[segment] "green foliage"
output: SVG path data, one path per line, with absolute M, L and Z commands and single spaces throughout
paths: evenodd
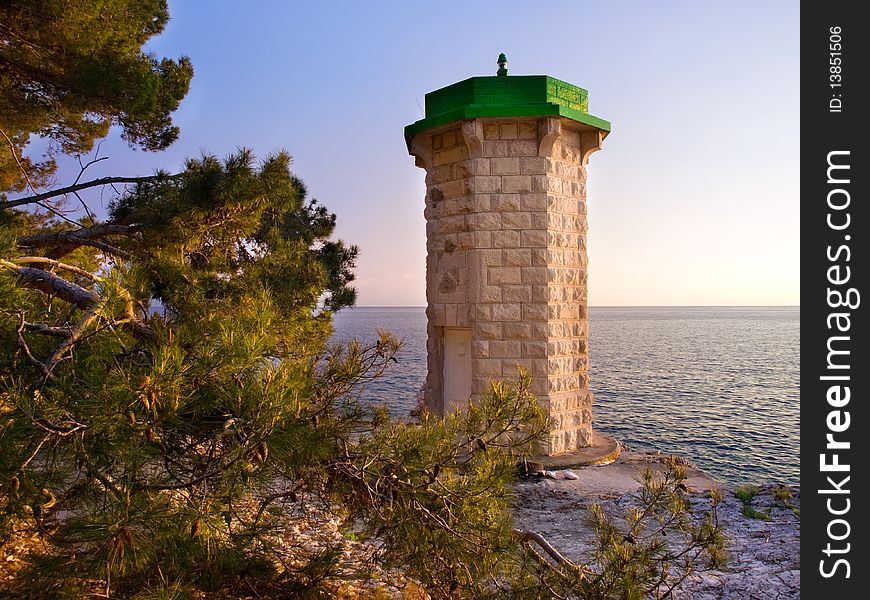
M 753 500 L 760 490 L 759 486 L 753 485 L 742 485 L 735 488 L 733 491 L 734 496 L 740 500 L 744 505 L 751 504 Z
M 778 485 L 773 488 L 772 492 L 774 499 L 784 504 L 784 505 L 788 505 L 793 497 L 791 489 L 786 485 Z
M 443 420 L 426 414 L 419 423 L 387 422 L 374 429 L 340 467 L 341 495 L 351 519 L 360 521 L 365 535 L 384 542 L 383 560 L 386 565 L 402 567 L 431 590 L 445 596 L 458 589 L 479 593 L 490 574 L 507 574 L 505 557 L 517 549 L 511 526 L 509 484 L 514 480 L 517 461 L 540 440 L 548 422 L 535 399 L 528 391 L 530 376 L 522 372 L 515 385 L 493 382 L 487 394 L 470 403 L 466 412 L 455 412 Z
M 685 468 L 672 459 L 661 469 L 643 472 L 643 486 L 626 511 L 593 503 L 589 511 L 589 523 L 597 535 L 588 560 L 582 563 L 566 558 L 537 533 L 515 530 L 515 539 L 521 543 L 518 549 L 505 554 L 502 564 L 511 576 L 500 582 L 497 577 L 490 586 L 476 597 L 504 597 L 538 599 L 551 598 L 586 598 L 594 600 L 636 600 L 672 597 L 675 589 L 693 572 L 722 566 L 727 559 L 724 547 L 725 541 L 717 520 L 717 508 L 722 496 L 715 491 L 710 494 L 708 510 L 692 513 L 689 509 L 689 495 L 685 483 Z
M 627 512 L 622 528 L 598 507 L 593 507 L 592 518 L 598 534 L 598 545 L 593 563 L 597 568 L 584 574 L 577 588 L 586 591 L 580 597 L 598 598 L 641 599 L 651 597 L 667 597 L 682 580 L 698 568 L 717 568 L 725 561 L 724 538 L 718 526 L 716 509 L 722 497 L 715 493 L 710 494 L 711 509 L 696 521 L 690 514 L 685 467 L 672 458 L 662 471 L 648 470 L 642 473 L 644 485 L 638 496 L 638 505 Z
M 330 239 L 335 218 L 307 197 L 305 187 L 289 173 L 289 156 L 279 153 L 256 166 L 250 152 L 243 151 L 222 162 L 210 157 L 188 162 L 181 176 L 138 186 L 113 204 L 109 221 L 78 227 L 49 223 L 30 213 L 3 211 L 0 318 L 0 406 L 0 524 L 7 530 L 23 520 L 50 531 L 60 557 L 75 548 L 77 562 L 60 561 L 49 570 L 35 560 L 32 576 L 100 577 L 111 581 L 134 581 L 159 571 L 171 581 L 217 584 L 242 572 L 273 573 L 274 565 L 266 559 L 265 527 L 258 519 L 233 517 L 241 503 L 283 477 L 302 487 L 319 485 L 342 440 L 347 443 L 364 412 L 348 395 L 354 385 L 382 371 L 398 344 L 386 335 L 373 347 L 327 348 L 331 312 L 355 298 L 349 283 L 356 249 Z M 58 509 L 67 516 L 55 522 Z
M 189 600 L 193 597 L 188 591 L 184 590 L 180 584 L 176 584 L 159 586 L 145 590 L 132 597 L 133 600 Z
M 36 187 L 46 184 L 56 167 L 54 158 L 58 153 L 79 154 L 88 152 L 97 140 L 106 136 L 112 124 L 121 126 L 123 137 L 133 145 L 149 150 L 163 150 L 178 137 L 178 128 L 173 126 L 170 115 L 187 93 L 193 71 L 188 59 L 158 59 L 142 50 L 143 44 L 162 31 L 169 19 L 165 0 L 25 0 L 0 3 L 0 132 L 0 193 L 10 190 L 21 191 L 27 186 L 27 176 Z M 24 150 L 34 134 L 51 141 L 47 153 L 40 162 L 24 155 Z
M 771 520 L 771 513 L 773 505 L 769 506 L 766 511 L 759 511 L 753 505 L 753 501 L 761 491 L 761 487 L 754 485 L 742 485 L 734 489 L 733 494 L 740 500 L 743 505 L 741 509 L 742 514 L 746 517 L 765 521 Z M 800 518 L 800 509 L 792 504 L 793 495 L 791 489 L 785 485 L 776 485 L 770 491 L 775 504 L 790 510 L 796 517 Z
M 783 507 L 789 509 L 796 517 L 800 518 L 800 509 L 792 503 L 794 496 L 791 489 L 788 485 L 775 485 L 772 491 L 774 499 Z
M 745 517 L 766 521 L 770 521 L 770 510 L 763 512 L 759 511 L 752 506 L 753 499 L 760 493 L 760 487 L 753 485 L 742 485 L 734 489 L 733 493 L 743 504 L 741 512 Z
M 744 504 L 740 512 L 745 516 L 749 518 L 761 520 L 766 521 L 770 521 L 770 516 L 769 512 L 765 512 L 759 511 L 750 505 Z

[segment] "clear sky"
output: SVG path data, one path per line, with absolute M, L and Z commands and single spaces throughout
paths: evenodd
M 148 48 L 159 56 L 189 55 L 196 70 L 190 93 L 174 117 L 181 130 L 180 141 L 163 153 L 132 152 L 115 135 L 103 144 L 102 153 L 111 157 L 88 172 L 94 177 L 110 174 L 148 174 L 159 168 L 175 171 L 185 158 L 205 151 L 223 156 L 244 145 L 262 156 L 282 148 L 294 155 L 294 169 L 315 197 L 338 215 L 338 237 L 361 246 L 357 284 L 360 306 L 425 305 L 424 173 L 407 153 L 402 127 L 421 118 L 425 93 L 471 76 L 495 74 L 498 52 L 508 54 L 510 74 L 547 74 L 590 90 L 590 113 L 612 121 L 613 131 L 588 166 L 589 284 L 591 305 L 799 305 L 799 9 L 796 1 L 623 1 L 523 2 L 499 1 L 383 2 L 170 1 L 170 25 Z M 61 185 L 79 170 L 68 162 L 58 178 Z

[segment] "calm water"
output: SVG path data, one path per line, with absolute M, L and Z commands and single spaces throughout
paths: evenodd
M 799 484 L 799 368 L 800 310 L 796 307 L 688 307 L 614 308 L 594 307 L 590 309 L 590 370 L 595 428 L 615 436 L 633 449 L 671 451 L 692 458 L 698 465 L 719 478 L 736 483 L 770 481 Z M 387 404 L 396 416 L 408 415 L 426 372 L 426 320 L 423 308 L 354 308 L 335 315 L 336 338 L 373 338 L 382 327 L 406 342 L 391 373 L 363 390 L 363 399 Z

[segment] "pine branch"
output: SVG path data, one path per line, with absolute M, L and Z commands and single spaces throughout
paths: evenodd
M 116 183 L 150 183 L 162 181 L 172 181 L 180 178 L 181 174 L 173 175 L 149 175 L 142 177 L 102 177 L 81 183 L 60 188 L 14 200 L 7 200 L 0 203 L 0 209 L 7 208 L 14 208 L 17 206 L 23 206 L 27 204 L 38 204 L 49 199 L 94 187 Z
M 42 418 L 32 420 L 34 423 L 51 434 L 62 436 L 66 436 L 81 430 L 89 428 L 85 425 L 75 421 L 69 420 L 62 422 L 57 422 Z
M 90 272 L 75 266 L 64 263 L 47 257 L 29 256 L 17 258 L 10 262 L 17 264 L 45 264 L 80 275 L 92 281 L 101 282 L 102 278 Z
M 141 482 L 137 482 L 134 486 L 134 490 L 151 490 L 155 491 L 168 490 L 180 490 L 189 488 L 216 476 L 220 474 L 228 469 L 240 460 L 241 456 L 237 456 L 226 464 L 218 467 L 199 476 L 187 481 L 169 484 L 164 484 Z
M 127 252 L 100 240 L 108 236 L 115 235 L 134 236 L 137 232 L 137 227 L 133 225 L 111 224 L 105 224 L 81 229 L 74 231 L 63 231 L 22 237 L 16 240 L 18 245 L 26 248 L 55 247 L 45 254 L 49 257 L 57 260 L 80 246 L 91 246 L 124 259 L 128 259 L 132 256 Z
M 541 534 L 532 531 L 515 529 L 514 533 L 520 540 L 527 541 L 533 541 L 539 546 L 559 565 L 565 565 L 576 568 L 576 564 L 565 557 L 544 538 Z
M 111 235 L 122 235 L 131 236 L 138 232 L 135 225 L 111 223 L 82 228 L 74 231 L 64 231 L 26 236 L 17 239 L 16 241 L 19 246 L 34 248 L 51 246 L 60 243 L 68 243 L 83 239 L 91 240 L 105 237 Z M 76 239 L 70 239 L 71 235 Z
M 89 325 L 99 317 L 99 313 L 105 304 L 105 300 L 97 302 L 89 309 L 78 323 L 70 329 L 70 335 L 64 339 L 57 345 L 48 361 L 45 365 L 50 374 L 56 365 L 62 360 L 64 356 L 75 344 L 81 337 Z
M 16 273 L 26 287 L 39 290 L 48 295 L 55 296 L 85 311 L 89 310 L 93 305 L 99 302 L 99 297 L 95 294 L 78 285 L 42 269 L 19 266 L 7 260 L 0 259 L 0 265 Z
M 50 372 L 45 364 L 43 363 L 34 356 L 30 350 L 22 334 L 25 324 L 23 312 L 21 318 L 21 324 L 17 331 L 17 343 L 20 349 L 31 363 L 39 369 L 43 376 L 47 378 L 50 377 Z
M 36 445 L 34 449 L 30 454 L 23 462 L 19 467 L 18 472 L 23 472 L 29 464 L 37 455 L 42 447 L 45 443 L 52 436 L 47 432 L 40 440 Z
M 8 260 L 0 259 L 0 267 L 4 267 L 16 273 L 25 286 L 41 291 L 47 295 L 54 296 L 88 313 L 98 306 L 102 307 L 103 301 L 97 294 L 43 269 L 19 266 Z M 119 293 L 125 301 L 125 319 L 116 321 L 116 323 L 128 325 L 136 337 L 154 338 L 154 331 L 136 315 L 132 298 L 128 292 L 122 288 L 118 288 Z M 71 333 L 68 340 L 77 336 Z
M 91 463 L 86 453 L 81 455 L 82 460 L 85 467 L 89 473 L 105 486 L 106 489 L 111 491 L 119 497 L 126 497 L 128 494 L 128 490 L 123 488 L 108 475 L 103 473 Z
M 127 324 L 132 330 L 134 337 L 154 338 L 154 331 L 136 315 L 132 297 L 126 289 L 119 287 L 118 292 L 125 301 L 125 311 L 126 319 L 114 321 L 119 324 Z
M 32 323 L 24 322 L 24 329 L 30 332 L 37 333 L 43 335 L 59 337 L 67 337 L 70 335 L 70 331 L 69 327 L 55 327 L 40 323 Z

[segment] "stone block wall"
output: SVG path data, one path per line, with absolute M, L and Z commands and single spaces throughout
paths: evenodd
M 520 365 L 532 374 L 532 390 L 553 419 L 546 452 L 555 454 L 591 444 L 592 398 L 588 383 L 588 357 L 585 163 L 590 153 L 600 147 L 601 132 L 566 119 L 547 117 L 466 120 L 415 135 L 410 148 L 426 172 L 428 344 L 429 370 L 424 392 L 426 407 L 443 415 L 443 328 L 455 327 L 471 329 L 472 394 L 484 392 L 489 380 L 514 378 Z

